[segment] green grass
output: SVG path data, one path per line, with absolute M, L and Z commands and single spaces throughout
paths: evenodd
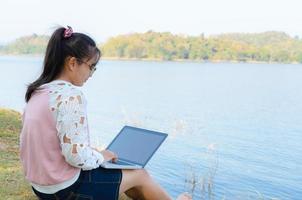
M 32 200 L 36 199 L 32 192 L 30 185 L 26 181 L 23 174 L 19 157 L 19 136 L 21 128 L 21 114 L 13 110 L 3 109 L 0 108 L 0 184 L 1 182 L 0 191 L 0 199 L 13 200 Z
M 0 199 L 11 200 L 35 200 L 37 199 L 33 193 L 30 186 L 24 177 L 19 157 L 19 136 L 21 129 L 21 114 L 17 112 L 12 110 L 4 109 L 0 108 L 0 185 Z M 120 200 L 130 200 L 124 194 L 120 196 Z

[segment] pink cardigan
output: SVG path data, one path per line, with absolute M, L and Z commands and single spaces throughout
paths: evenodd
M 47 88 L 44 88 L 34 93 L 27 105 L 24 111 L 23 118 L 23 126 L 20 138 L 20 155 L 25 175 L 27 180 L 33 183 L 41 185 L 51 185 L 58 184 L 70 179 L 79 173 L 80 169 L 72 166 L 66 162 L 62 152 L 54 118 L 49 107 L 49 92 Z

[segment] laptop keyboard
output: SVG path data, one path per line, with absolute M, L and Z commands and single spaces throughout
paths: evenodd
M 110 161 L 112 162 L 110 163 L 121 165 L 132 165 L 134 164 L 129 164 L 129 163 L 118 160 L 115 162 Z

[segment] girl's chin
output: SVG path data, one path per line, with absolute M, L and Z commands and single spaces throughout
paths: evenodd
M 82 85 L 87 81 L 82 81 L 84 82 L 79 82 L 75 84 L 74 85 L 78 87 L 84 86 Z

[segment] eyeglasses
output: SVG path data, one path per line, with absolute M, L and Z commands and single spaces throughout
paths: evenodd
M 91 77 L 96 70 L 97 70 L 96 65 L 98 63 L 90 64 L 84 61 L 78 59 L 78 61 L 85 64 L 89 67 L 90 71 L 90 75 Z

